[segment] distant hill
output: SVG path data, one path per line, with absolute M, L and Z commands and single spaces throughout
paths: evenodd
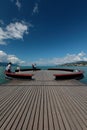
M 87 61 L 79 61 L 75 62 L 62 64 L 62 66 L 87 66 Z

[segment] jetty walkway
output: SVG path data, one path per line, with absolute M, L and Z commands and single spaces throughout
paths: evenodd
M 52 75 L 55 73 L 59 73 L 56 71 L 41 70 L 39 71 L 29 71 L 29 73 L 33 73 L 34 75 L 32 80 L 17 80 L 15 79 L 8 83 L 0 86 L 0 130 L 87 130 L 87 85 L 83 84 L 76 80 L 58 80 L 56 81 L 54 76 Z

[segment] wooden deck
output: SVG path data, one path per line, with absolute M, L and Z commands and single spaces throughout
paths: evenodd
M 75 80 L 60 80 L 56 81 L 54 78 L 53 74 L 58 72 L 54 71 L 47 71 L 41 70 L 43 71 L 38 71 L 34 72 L 33 80 L 12 80 L 10 83 L 3 85 L 0 86 L 0 130 L 87 130 L 87 86 Z

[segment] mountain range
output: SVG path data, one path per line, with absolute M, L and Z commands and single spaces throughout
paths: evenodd
M 74 62 L 62 64 L 62 66 L 87 66 L 87 61 L 76 61 L 78 62 Z

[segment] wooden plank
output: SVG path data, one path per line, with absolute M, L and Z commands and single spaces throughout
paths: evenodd
M 38 129 L 36 130 L 43 130 L 44 128 L 44 111 L 43 107 L 44 109 L 43 104 L 44 101 L 43 96 L 43 87 L 41 87 L 41 98 L 40 96 L 41 100 L 40 107 L 39 116 Z M 34 130 L 34 129 L 33 128 L 33 130 Z
M 52 93 L 52 89 L 49 89 L 48 92 L 49 96 L 49 100 L 51 111 L 53 122 L 54 130 L 60 129 L 58 120 L 57 119 L 57 113 L 55 109 L 55 106 Z
M 34 72 L 34 80 L 31 81 L 27 80 L 14 80 L 10 83 L 9 84 L 0 86 L 0 130 L 58 130 L 56 129 L 63 130 L 86 130 L 87 128 L 87 86 L 75 80 L 71 80 L 57 81 L 54 80 L 53 73 L 56 71 L 52 71 L 42 70 L 43 71 L 38 71 Z
M 74 112 L 73 110 L 72 112 L 72 107 L 70 110 L 70 105 L 72 104 L 68 104 L 68 98 L 66 101 L 66 96 L 61 92 L 63 91 L 59 91 L 59 95 L 61 99 L 61 103 L 63 108 L 63 110 L 65 114 L 69 124 L 72 129 L 77 130 L 77 128 L 75 124 L 76 122 L 77 125 L 79 130 L 81 130 L 80 124 L 78 124 L 78 122 L 75 117 Z M 61 88 L 61 90 L 62 90 L 62 89 Z M 63 98 L 63 96 L 64 96 L 64 97 Z
M 40 126 L 39 122 L 40 118 L 41 104 L 42 96 L 42 92 L 41 87 L 39 87 L 40 91 L 39 89 L 39 94 L 37 106 L 34 120 L 33 126 L 33 130 L 36 130 L 34 129 L 39 130 L 39 124 Z
M 79 122 L 79 124 L 82 128 L 80 129 L 85 128 L 86 128 L 86 123 L 87 125 L 86 118 L 86 113 L 83 113 L 85 112 L 81 109 L 81 105 L 79 105 L 79 101 L 77 104 L 77 99 L 72 98 L 74 99 L 72 101 L 72 99 L 69 95 L 69 93 L 67 98 L 66 94 L 64 94 L 65 92 L 62 88 L 62 90 L 64 93 L 63 92 L 64 100 L 65 100 L 67 105 L 70 110 L 71 114 L 70 116 L 71 116 L 75 115 L 74 116 L 75 119 L 73 119 L 73 121 L 75 121 L 76 126 Z M 77 119 L 78 123 L 77 124 L 75 120 L 76 118 Z M 71 104 L 71 102 L 72 102 L 72 103 Z M 73 113 L 73 114 L 72 114 L 72 113 Z
M 35 93 L 34 93 L 34 96 L 32 95 L 32 102 L 31 102 L 31 105 L 29 106 L 24 123 L 22 127 L 23 130 L 28 129 L 29 128 L 29 129 L 31 128 L 32 129 L 32 126 L 33 126 L 33 120 L 35 120 L 33 118 L 35 113 L 35 109 L 37 104 L 37 100 L 38 100 L 38 89 L 36 89 Z M 29 127 L 30 127 L 30 128 Z
M 49 99 L 50 101 L 48 92 L 47 90 L 47 104 L 48 112 L 48 116 L 49 128 L 50 130 L 54 130 L 54 126 L 53 117 L 50 105 L 50 103 Z
M 44 130 L 49 130 L 49 122 L 48 113 L 47 100 L 47 91 L 46 86 L 44 90 L 43 88 L 43 94 L 44 102 L 43 100 L 44 113 Z
M 2 120 L 1 119 L 0 124 L 4 124 L 2 128 L 3 128 L 4 130 L 7 125 L 11 120 L 17 110 L 23 101 L 23 98 L 25 98 L 24 91 L 20 91 L 22 92 L 17 95 L 19 96 L 15 95 L 14 99 L 12 99 L 8 107 L 5 108 L 7 108 L 4 112 L 2 116 L 0 117 Z
M 20 118 L 20 114 L 22 116 L 24 108 L 26 107 L 26 103 L 28 102 L 28 95 L 30 95 L 30 89 L 28 89 L 24 94 L 23 99 L 22 97 L 21 102 L 22 103 L 18 102 L 17 106 L 17 110 L 16 107 L 15 108 L 11 114 L 10 117 L 11 120 L 10 121 L 6 128 L 7 130 L 11 129 L 15 130 L 13 129 L 16 129 L 18 123 Z M 14 110 L 16 109 L 16 111 Z M 12 118 L 11 116 L 12 114 Z M 30 99 L 30 96 L 29 97 Z
M 33 106 L 32 106 L 36 96 L 36 91 L 37 93 L 36 87 L 32 92 L 32 88 L 31 91 L 31 92 L 29 96 L 28 97 L 28 101 L 27 101 L 25 106 L 24 106 L 22 111 L 20 114 L 20 119 L 17 123 L 17 127 L 16 130 L 26 129 L 28 121 L 28 118 L 30 118 L 30 115 L 33 108 Z M 22 116 L 21 114 L 22 113 Z M 15 125 L 14 124 L 14 126 L 15 126 Z
M 57 102 L 58 98 L 56 101 L 55 94 L 55 88 L 53 86 L 52 90 L 53 104 L 54 105 L 57 118 L 57 120 L 59 127 L 58 125 L 59 129 L 60 130 L 65 130 L 65 127 L 64 122 L 62 117 L 61 112 L 59 108 L 59 106 Z

